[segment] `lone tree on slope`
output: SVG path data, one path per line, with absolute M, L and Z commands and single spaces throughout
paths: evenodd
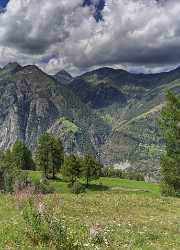
M 164 139 L 165 143 L 165 152 L 162 156 L 161 161 L 161 190 L 164 195 L 179 196 L 180 194 L 180 97 L 176 96 L 171 92 L 168 92 L 166 96 L 166 103 L 161 112 L 159 122 L 161 133 Z

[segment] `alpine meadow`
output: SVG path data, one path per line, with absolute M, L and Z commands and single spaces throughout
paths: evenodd
M 180 250 L 180 69 L 180 45 L 179 18 L 180 2 L 176 0 L 60 0 L 0 0 L 0 226 L 0 250 Z

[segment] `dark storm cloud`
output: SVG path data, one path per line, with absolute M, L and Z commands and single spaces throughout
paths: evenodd
M 19 60 L 22 64 L 31 63 L 42 62 L 42 67 L 49 72 L 53 72 L 61 68 L 65 68 L 71 71 L 85 70 L 91 67 L 97 67 L 105 65 L 115 65 L 121 67 L 127 67 L 131 68 L 133 66 L 154 68 L 165 67 L 180 64 L 180 2 L 173 0 L 169 1 L 143 0 L 75 0 L 71 1 L 67 0 L 55 0 L 51 1 L 41 0 L 11 0 L 8 4 L 6 12 L 0 15 L 0 64 L 3 65 L 9 60 Z
M 67 26 L 74 25 L 73 20 L 71 23 L 70 17 L 67 21 L 68 16 L 79 7 L 80 1 L 77 0 L 75 6 L 73 3 L 69 9 L 66 5 L 67 0 L 63 5 L 58 1 L 54 1 L 53 4 L 43 0 L 38 1 L 34 0 L 29 1 L 17 0 L 11 0 L 8 6 L 7 12 L 1 16 L 0 22 L 0 29 L 2 29 L 2 34 L 0 41 L 2 45 L 18 49 L 25 53 L 40 54 L 44 53 L 51 45 L 58 43 L 65 40 L 69 34 Z

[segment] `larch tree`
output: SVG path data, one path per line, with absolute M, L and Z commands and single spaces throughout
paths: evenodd
M 161 158 L 161 190 L 164 195 L 179 196 L 180 194 L 180 98 L 171 92 L 168 92 L 166 96 L 166 101 L 165 105 L 162 109 L 160 116 L 159 122 L 161 133 L 165 143 L 165 151 Z

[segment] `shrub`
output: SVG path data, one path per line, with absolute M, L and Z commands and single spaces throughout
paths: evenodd
M 170 196 L 175 197 L 176 196 L 180 196 L 175 190 L 173 187 L 173 186 L 168 185 L 166 182 L 162 181 L 161 180 L 160 186 L 161 194 L 165 196 Z
M 1 182 L 0 189 L 5 192 L 12 192 L 13 190 L 13 184 L 14 184 L 13 180 L 13 176 L 9 171 L 5 170 L 4 169 L 1 173 Z
M 65 223 L 62 219 L 60 219 L 55 216 L 53 208 L 51 208 L 41 200 L 38 199 L 37 201 L 29 200 L 23 210 L 23 217 L 26 223 L 27 228 L 26 229 L 26 233 L 29 239 L 36 245 L 42 244 L 48 247 L 55 247 L 55 249 L 62 250 L 66 249 L 67 250 L 74 250 L 79 249 L 77 245 L 76 245 L 73 237 L 68 231 L 68 229 Z
M 29 177 L 27 172 L 21 171 L 19 171 L 15 174 L 17 174 L 14 180 L 13 189 L 14 192 L 19 191 L 20 191 L 27 188 L 28 186 L 32 186 L 32 179 Z
M 0 171 L 0 189 L 5 192 L 11 192 L 9 193 L 15 192 L 19 190 L 21 190 L 25 188 L 29 185 L 31 185 L 31 180 L 28 176 L 27 173 L 22 172 L 24 171 L 13 169 L 11 170 L 7 169 L 2 170 L 4 171 Z
M 140 181 L 144 181 L 144 177 L 143 173 L 139 172 L 135 169 L 127 169 L 125 170 L 117 169 L 113 167 L 105 167 L 104 169 L 103 167 L 102 173 L 102 177 L 107 177 L 116 178 L 127 179 Z
M 85 192 L 85 187 L 79 182 L 78 181 L 74 182 L 74 183 L 71 187 L 71 192 L 75 194 L 79 194 Z
M 105 167 L 103 168 L 101 173 L 102 177 L 108 177 L 115 178 L 120 177 L 118 178 L 123 178 L 123 173 L 121 169 L 116 169 L 113 167 Z
M 35 182 L 35 191 L 43 194 L 50 194 L 55 192 L 55 189 L 49 185 L 48 181 L 46 179 L 42 179 L 42 180 Z
M 143 173 L 139 172 L 135 170 L 126 170 L 125 172 L 124 170 L 123 177 L 124 178 L 126 178 L 132 180 L 140 181 L 144 181 L 144 177 Z

